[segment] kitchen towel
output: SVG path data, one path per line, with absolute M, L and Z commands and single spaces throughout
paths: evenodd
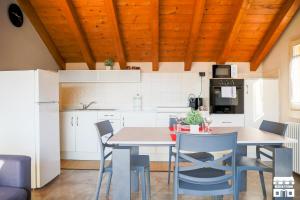
M 221 87 L 221 97 L 224 98 L 236 98 L 236 87 L 223 86 L 225 87 Z

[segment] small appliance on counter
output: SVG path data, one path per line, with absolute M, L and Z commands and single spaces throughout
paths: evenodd
M 217 64 L 212 66 L 212 77 L 215 78 L 237 78 L 238 75 L 237 70 L 237 65 L 229 65 L 221 64 Z
M 195 110 L 198 110 L 202 105 L 203 107 L 203 99 L 201 97 L 197 97 L 193 94 L 190 94 L 188 98 L 188 102 L 189 106 L 190 107 Z

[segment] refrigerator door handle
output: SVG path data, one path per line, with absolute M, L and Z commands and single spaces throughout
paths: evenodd
M 72 115 L 71 120 L 71 125 L 73 128 L 73 119 L 74 117 Z

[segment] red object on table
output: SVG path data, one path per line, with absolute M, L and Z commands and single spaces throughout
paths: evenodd
M 169 127 L 169 129 L 171 133 L 170 132 L 170 136 L 172 140 L 172 141 L 176 141 L 176 138 L 175 127 Z M 178 126 L 177 128 L 178 130 L 176 131 L 184 133 L 189 133 L 190 129 L 189 127 L 185 126 L 184 127 Z M 207 127 L 201 127 L 200 125 L 199 129 L 199 133 L 203 133 L 203 129 L 205 133 L 212 131 L 212 129 Z
M 176 141 L 176 134 L 172 133 L 170 134 L 172 141 Z

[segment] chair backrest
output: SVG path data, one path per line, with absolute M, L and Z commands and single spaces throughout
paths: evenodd
M 98 131 L 99 146 L 101 157 L 100 155 L 100 160 L 104 160 L 109 156 L 110 156 L 112 152 L 111 151 L 109 152 L 105 155 L 105 148 L 109 146 L 108 144 L 107 146 L 107 142 L 113 135 L 113 129 L 111 124 L 109 120 L 104 120 L 106 121 L 103 121 L 95 123 L 95 125 Z
M 237 142 L 237 133 L 215 134 L 190 134 L 178 133 L 177 136 L 176 147 L 177 151 L 175 163 L 175 179 L 176 181 L 180 180 L 186 182 L 198 184 L 208 185 L 212 184 L 225 183 L 231 180 L 234 184 L 235 175 L 235 157 Z M 192 152 L 196 153 L 201 152 L 218 152 L 221 151 L 226 151 L 222 157 L 212 160 L 203 162 L 192 157 L 186 152 Z M 215 175 L 212 177 L 193 177 L 189 175 L 189 171 L 202 169 L 207 168 L 219 170 L 220 175 Z M 188 165 L 180 166 L 180 160 L 184 160 L 190 163 Z M 226 165 L 225 161 L 230 161 L 231 165 Z M 234 185 L 233 183 L 230 188 L 232 192 Z
M 175 124 L 176 126 L 177 123 L 177 117 L 173 116 L 170 116 L 169 119 L 169 128 L 173 128 Z
M 287 126 L 287 124 L 276 122 L 271 121 L 263 120 L 259 128 L 260 130 L 269 132 L 280 135 L 284 136 L 286 132 Z

